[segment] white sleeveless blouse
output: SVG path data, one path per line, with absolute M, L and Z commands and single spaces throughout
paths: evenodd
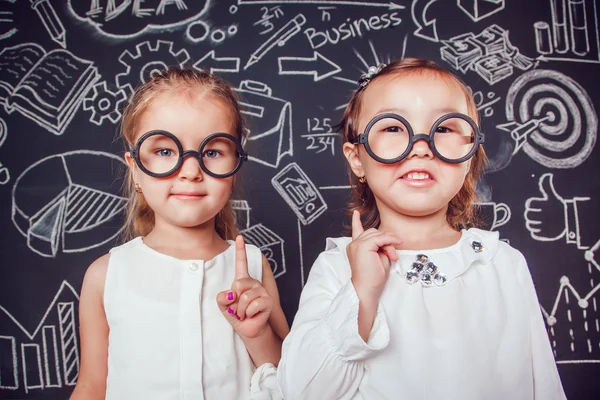
M 110 251 L 104 294 L 104 306 L 110 330 L 108 354 L 107 399 L 164 399 L 229 399 L 272 398 L 261 391 L 261 386 L 270 386 L 276 378 L 275 366 L 267 363 L 256 370 L 242 340 L 221 313 L 216 302 L 217 293 L 229 289 L 235 278 L 235 242 L 229 241 L 230 247 L 210 261 L 196 260 L 182 260 L 157 252 L 144 244 L 142 238 L 138 237 Z M 255 246 L 247 245 L 248 268 L 251 278 L 262 281 L 262 258 L 260 250 Z M 252 392 L 261 395 L 250 397 L 252 383 Z

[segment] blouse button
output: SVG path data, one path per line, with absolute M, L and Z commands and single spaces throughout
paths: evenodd
M 193 263 L 188 267 L 193 271 L 199 270 L 197 269 L 199 268 L 197 263 Z

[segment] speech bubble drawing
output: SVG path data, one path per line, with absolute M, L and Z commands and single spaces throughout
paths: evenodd
M 101 35 L 113 38 L 135 38 L 151 30 L 171 29 L 175 27 L 185 25 L 197 19 L 205 13 L 210 6 L 210 0 L 96 0 L 92 1 L 68 0 L 67 7 L 74 17 L 93 26 Z

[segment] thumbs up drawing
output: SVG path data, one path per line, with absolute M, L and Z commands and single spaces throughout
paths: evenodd
M 567 230 L 567 204 L 564 198 L 559 195 L 556 191 L 553 184 L 553 175 L 549 173 L 541 175 L 538 185 L 541 196 L 527 199 L 525 205 L 524 217 L 526 222 L 526 227 L 533 239 L 540 241 L 554 241 L 559 239 L 565 235 Z

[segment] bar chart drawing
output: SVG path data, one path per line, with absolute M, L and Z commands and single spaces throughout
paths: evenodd
M 0 373 L 0 389 L 10 391 L 15 394 L 22 393 L 28 394 L 74 386 L 77 380 L 80 365 L 78 335 L 77 328 L 78 324 L 76 310 L 79 303 L 79 295 L 70 283 L 63 281 L 39 322 L 35 328 L 29 329 L 1 304 L 0 309 L 0 357 L 3 361 Z
M 533 24 L 536 47 L 539 54 L 538 61 L 561 61 L 591 63 L 600 63 L 600 41 L 598 9 L 598 0 L 549 0 L 551 21 L 539 21 Z

